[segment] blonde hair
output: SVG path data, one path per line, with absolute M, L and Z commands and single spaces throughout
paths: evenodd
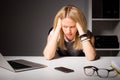
M 55 30 L 56 29 L 58 20 L 59 18 L 63 19 L 67 17 L 68 17 L 75 21 L 76 22 L 78 22 L 81 26 L 84 32 L 87 32 L 87 22 L 85 17 L 81 10 L 77 8 L 78 7 L 71 5 L 67 5 L 69 6 L 65 6 L 59 10 L 54 19 L 54 25 L 53 23 L 54 29 Z M 82 46 L 80 42 L 80 38 L 77 36 L 79 36 L 78 31 L 75 38 L 75 41 L 73 45 L 73 48 L 76 49 L 82 49 Z M 66 47 L 64 43 L 64 34 L 62 30 L 61 29 L 60 36 L 59 45 L 62 49 L 66 50 Z

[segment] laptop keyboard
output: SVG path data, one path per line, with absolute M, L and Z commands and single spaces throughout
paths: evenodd
M 31 67 L 23 64 L 22 64 L 12 61 L 8 61 L 9 64 L 15 69 L 20 69 L 29 68 Z

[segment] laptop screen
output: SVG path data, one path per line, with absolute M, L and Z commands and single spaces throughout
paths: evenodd
M 9 64 L 15 69 L 19 69 L 30 68 L 32 66 L 29 66 L 22 64 L 12 61 L 8 61 Z

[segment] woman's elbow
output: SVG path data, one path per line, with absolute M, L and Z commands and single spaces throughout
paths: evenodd
M 95 54 L 88 57 L 86 58 L 90 61 L 92 61 L 96 60 L 96 53 L 93 53 Z
M 94 61 L 96 59 L 94 58 L 86 58 L 90 61 Z
M 43 52 L 44 56 L 47 60 L 52 60 L 54 56 L 52 56 L 48 53 Z
M 47 56 L 43 56 L 48 60 L 52 60 L 53 58 L 54 57 Z

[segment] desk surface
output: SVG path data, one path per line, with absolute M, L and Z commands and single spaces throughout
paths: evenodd
M 24 59 L 35 62 L 47 65 L 49 67 L 38 69 L 27 71 L 16 73 L 12 72 L 2 68 L 0 68 L 0 80 L 120 80 L 120 75 L 114 76 L 116 77 L 102 78 L 97 77 L 99 76 L 94 76 L 90 77 L 85 75 L 84 72 L 83 68 L 84 66 L 88 66 L 90 65 L 95 66 L 99 68 L 107 68 L 109 69 L 111 65 L 111 60 L 118 59 L 120 60 L 120 57 L 102 57 L 98 60 L 94 61 L 89 61 L 84 57 L 63 57 L 54 59 L 49 61 L 47 60 L 43 57 L 32 57 L 16 56 L 18 57 L 12 56 L 14 57 L 4 57 L 8 60 L 19 59 Z M 75 72 L 69 73 L 65 73 L 58 71 L 53 68 L 57 67 L 59 66 L 62 66 L 67 67 L 75 70 L 73 71 Z

